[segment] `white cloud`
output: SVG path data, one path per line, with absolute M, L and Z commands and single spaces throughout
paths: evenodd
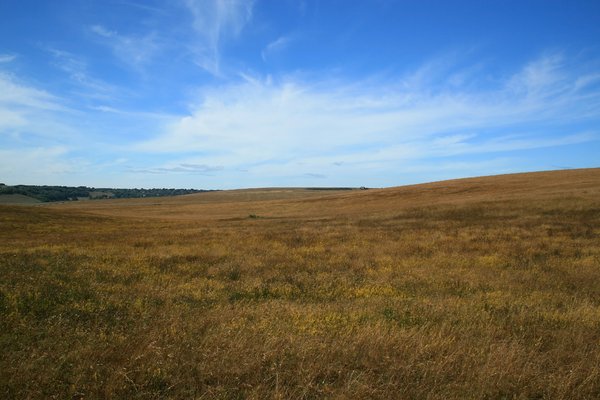
M 148 12 L 156 14 L 164 14 L 165 10 L 161 8 L 157 7 L 154 7 L 146 4 L 142 4 L 134 2 L 123 1 L 119 1 L 118 4 L 127 6 L 131 7 Z
M 89 29 L 101 39 L 103 43 L 111 48 L 116 57 L 124 63 L 135 68 L 140 68 L 152 61 L 162 48 L 159 37 L 155 32 L 150 32 L 143 35 L 136 36 L 132 35 L 124 35 L 100 25 L 92 25 Z
M 102 80 L 92 77 L 88 70 L 88 61 L 69 52 L 48 47 L 46 50 L 55 58 L 53 64 L 68 75 L 72 82 L 79 88 L 71 93 L 84 97 L 103 100 L 112 99 L 119 93 L 123 93 L 123 89 L 119 90 L 114 86 Z
M 4 73 L 0 71 L 0 107 L 23 108 L 34 108 L 44 110 L 58 110 L 63 108 L 58 102 L 58 98 L 45 91 L 34 88 L 18 81 L 15 77 L 10 74 Z
M 268 57 L 274 53 L 279 52 L 285 49 L 290 43 L 292 39 L 288 36 L 282 36 L 277 39 L 271 42 L 265 47 L 261 53 L 261 58 L 262 56 L 263 61 L 267 61 Z
M 91 109 L 105 113 L 112 113 L 119 114 L 123 112 L 119 110 L 112 107 L 107 106 L 103 105 L 99 105 L 101 106 L 94 106 L 90 107 Z
M 564 64 L 564 57 L 559 54 L 555 53 L 546 55 L 526 65 L 519 73 L 514 76 L 509 83 L 509 88 L 515 91 L 515 93 L 522 93 L 531 97 L 536 96 L 555 95 L 569 88 L 572 82 L 567 81 L 568 77 L 563 74 L 561 69 Z
M 90 27 L 91 31 L 101 36 L 106 38 L 110 38 L 116 36 L 116 32 L 115 31 L 111 31 L 100 25 L 94 25 Z
M 160 167 L 142 168 L 130 168 L 128 172 L 148 174 L 156 174 L 179 173 L 194 175 L 213 175 L 215 172 L 223 170 L 223 166 L 213 166 L 204 164 L 184 163 L 169 163 L 166 165 Z
M 31 160 L 38 155 L 43 158 L 44 149 L 52 149 L 48 154 L 56 158 L 64 154 L 67 148 L 76 147 L 81 142 L 82 134 L 85 130 L 81 129 L 89 119 L 78 120 L 78 112 L 66 106 L 64 99 L 21 80 L 12 74 L 0 72 L 0 144 L 3 150 L 11 155 L 0 155 L 0 171 L 12 171 L 10 176 L 25 176 L 27 168 L 19 166 L 26 166 L 26 160 Z M 49 173 L 56 170 L 50 167 L 43 167 L 41 162 L 32 164 L 29 169 L 44 168 L 44 173 Z
M 25 125 L 26 121 L 23 115 L 20 113 L 0 106 L 0 133 L 7 130 L 12 129 Z
M 62 117 L 71 112 L 63 104 L 61 99 L 43 90 L 36 88 L 21 81 L 11 74 L 0 72 L 0 138 L 5 137 L 22 140 L 29 138 L 43 138 L 64 139 L 75 135 L 74 131 L 69 125 L 62 122 Z
M 49 182 L 60 182 L 60 178 L 64 175 L 75 172 L 79 169 L 74 163 L 65 159 L 68 149 L 63 146 L 50 146 L 48 147 L 35 147 L 4 149 L 0 149 L 0 176 L 7 177 L 16 181 L 10 182 L 4 182 L 11 184 L 52 184 Z
M 193 46 L 197 59 L 197 64 L 214 75 L 221 75 L 221 46 L 225 40 L 237 37 L 247 23 L 251 20 L 254 0 L 184 0 L 185 5 L 193 18 L 193 27 L 197 35 L 197 41 Z
M 598 74 L 593 74 L 585 75 L 581 77 L 576 80 L 574 90 L 580 90 L 597 83 L 600 82 L 600 73 Z
M 598 140 L 598 132 L 579 133 L 578 129 L 568 127 L 569 123 L 598 117 L 597 111 L 600 107 L 600 89 L 580 82 L 594 82 L 594 75 L 574 72 L 566 67 L 563 58 L 548 56 L 529 64 L 493 89 L 472 89 L 478 86 L 466 84 L 457 88 L 455 80 L 433 92 L 425 74 L 415 79 L 415 73 L 394 83 L 386 82 L 345 85 L 334 82 L 307 83 L 289 78 L 276 82 L 271 79 L 247 79 L 243 82 L 206 91 L 202 100 L 190 113 L 169 126 L 163 134 L 139 144 L 136 150 L 151 153 L 203 153 L 192 162 L 223 166 L 227 169 L 270 169 L 272 173 L 287 173 L 298 168 L 298 163 L 317 166 L 317 171 L 302 172 L 321 174 L 319 169 L 339 163 L 343 165 L 381 166 L 406 160 L 512 151 L 564 145 Z M 281 165 L 289 165 L 289 172 L 282 169 Z
M 85 179 L 156 185 L 152 179 L 202 187 L 268 186 L 277 182 L 287 185 L 390 185 L 399 170 L 425 174 L 431 166 L 442 166 L 456 176 L 458 171 L 468 174 L 478 167 L 477 173 L 509 172 L 516 151 L 580 144 L 600 140 L 600 132 L 590 128 L 600 117 L 600 79 L 593 68 L 574 68 L 561 56 L 545 56 L 528 64 L 494 87 L 477 85 L 478 74 L 469 67 L 464 71 L 449 63 L 433 62 L 414 73 L 391 80 L 378 78 L 344 83 L 344 79 L 279 78 L 242 75 L 238 82 L 204 89 L 201 98 L 192 105 L 188 114 L 179 116 L 123 110 L 108 101 L 103 104 L 90 104 L 77 110 L 65 106 L 65 100 L 0 70 L 0 174 L 17 177 L 20 183 L 50 183 L 62 179 L 98 185 Z M 70 53 L 54 50 L 54 63 L 84 88 L 91 81 L 85 61 Z M 113 160 L 125 156 L 127 160 L 116 166 Z M 148 132 L 160 132 L 149 137 Z
M 0 54 L 0 63 L 9 63 L 15 60 L 17 56 L 12 54 Z

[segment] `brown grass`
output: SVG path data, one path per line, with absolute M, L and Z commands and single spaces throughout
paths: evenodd
M 206 193 L 174 198 L 95 201 L 38 207 L 0 207 L 0 396 L 6 398 L 270 398 L 529 399 L 596 399 L 600 394 L 600 169 L 486 177 L 370 191 L 321 192 L 302 190 L 255 190 Z

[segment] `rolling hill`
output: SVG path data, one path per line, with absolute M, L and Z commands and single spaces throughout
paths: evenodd
M 274 188 L 200 193 L 176 197 L 107 200 L 43 205 L 32 207 L 0 206 L 0 395 L 6 398 L 239 398 L 502 399 L 594 399 L 600 394 L 600 168 L 481 177 L 383 189 L 330 191 Z
M 250 214 L 274 218 L 292 217 L 327 218 L 334 216 L 384 215 L 415 207 L 446 205 L 465 206 L 470 204 L 500 201 L 539 201 L 578 196 L 592 199 L 600 197 L 600 169 L 581 169 L 515 174 L 461 179 L 381 189 L 325 191 L 295 188 L 277 188 L 236 190 L 209 192 L 173 197 L 114 200 L 90 203 L 76 203 L 52 205 L 56 209 L 75 210 L 103 215 L 195 220 L 241 218 L 246 217 Z

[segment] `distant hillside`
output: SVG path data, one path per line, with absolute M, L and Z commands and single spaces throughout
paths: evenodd
M 57 207 L 119 217 L 133 216 L 146 218 L 196 220 L 228 220 L 256 215 L 262 218 L 354 218 L 381 217 L 387 215 L 397 215 L 417 207 L 435 207 L 444 206 L 465 207 L 469 205 L 479 204 L 484 208 L 486 203 L 501 202 L 537 202 L 576 197 L 591 199 L 600 199 L 600 168 L 524 173 L 460 179 L 380 189 L 360 190 L 317 190 L 297 188 L 262 188 L 238 190 L 229 190 L 179 197 L 166 197 L 159 199 L 142 199 L 134 201 L 76 202 L 55 205 Z
M 20 194 L 0 194 L 0 204 L 36 204 L 41 202 L 38 199 Z
M 94 200 L 98 199 L 113 198 L 137 198 L 150 197 L 173 196 L 204 192 L 210 191 L 208 190 L 163 188 L 161 189 L 126 189 L 104 188 L 97 188 L 81 186 L 77 187 L 57 186 L 14 185 L 16 186 L 0 185 L 0 196 L 16 195 L 26 196 L 44 202 L 85 200 L 90 199 Z

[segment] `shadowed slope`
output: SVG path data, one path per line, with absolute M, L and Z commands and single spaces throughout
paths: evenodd
M 27 205 L 36 204 L 40 203 L 40 200 L 27 196 L 19 194 L 0 194 L 0 204 L 4 204 L 11 205 L 16 204 Z

